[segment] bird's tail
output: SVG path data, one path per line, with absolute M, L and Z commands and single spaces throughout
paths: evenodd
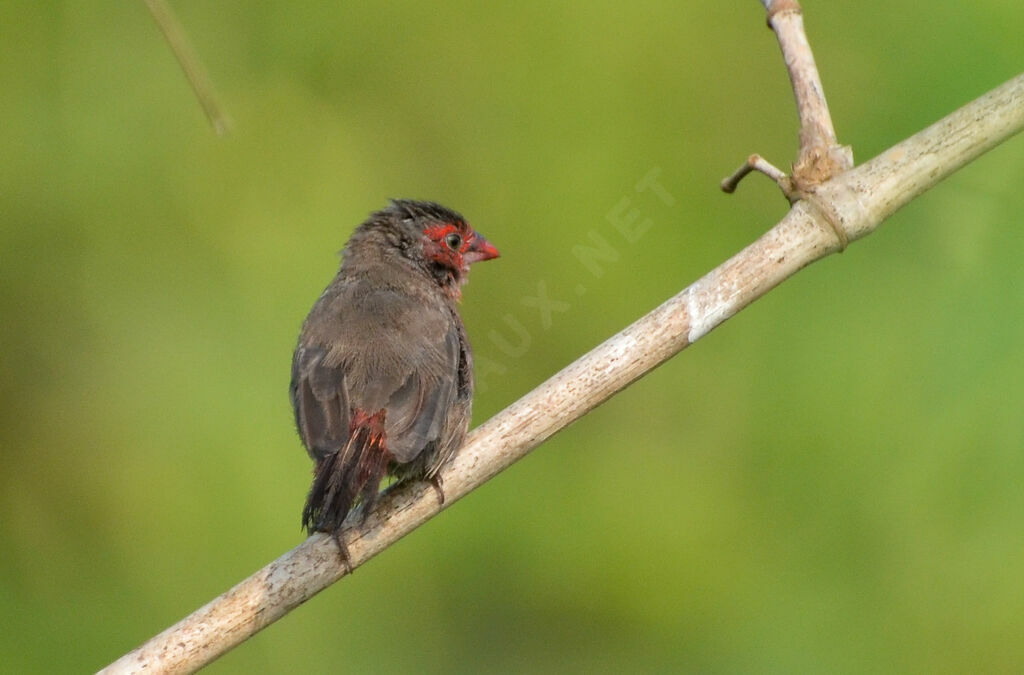
M 378 495 L 380 483 L 386 474 L 392 457 L 386 446 L 386 435 L 384 429 L 385 413 L 383 409 L 372 415 L 356 409 L 351 420 L 349 439 L 345 445 L 319 460 L 314 469 L 314 478 L 302 516 L 303 527 L 311 534 L 317 531 L 337 533 L 358 499 L 364 504 L 364 517 L 372 507 Z

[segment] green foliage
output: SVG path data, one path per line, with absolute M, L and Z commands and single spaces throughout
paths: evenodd
M 732 198 L 717 192 L 717 182 L 755 150 L 783 167 L 796 155 L 796 125 L 784 70 L 758 3 L 446 3 L 175 3 L 235 123 L 233 136 L 215 138 L 143 3 L 18 2 L 0 7 L 0 355 L 0 610 L 7 618 L 0 645 L 9 672 L 81 672 L 100 667 L 188 613 L 301 540 L 299 516 L 311 469 L 294 431 L 286 394 L 290 355 L 302 318 L 337 266 L 335 255 L 356 223 L 393 196 L 435 199 L 460 210 L 503 251 L 503 259 L 475 269 L 462 307 L 484 371 L 474 417 L 479 422 L 739 249 L 783 215 L 786 204 L 764 178 L 749 177 Z M 1021 140 L 993 151 L 899 213 L 876 234 L 801 274 L 365 567 L 212 666 L 211 672 L 395 671 L 1006 672 L 1024 668 L 1024 531 L 1023 452 L 1024 309 Z M 841 139 L 866 159 L 1016 74 L 1024 57 L 1020 3 L 932 4 L 806 2 L 806 21 Z M 616 209 L 652 221 L 632 242 L 608 218 Z M 674 204 L 634 186 L 654 168 Z M 612 251 L 589 268 L 576 254 L 602 240 Z M 541 292 L 561 303 L 546 317 L 529 301 Z

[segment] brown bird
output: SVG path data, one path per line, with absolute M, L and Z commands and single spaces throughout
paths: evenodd
M 301 519 L 308 532 L 323 531 L 336 535 L 354 505 L 362 503 L 364 517 L 374 507 L 383 477 L 431 480 L 442 496 L 436 474 L 462 444 L 468 427 L 473 387 L 472 352 L 457 306 L 471 263 L 498 257 L 498 250 L 470 227 L 461 215 L 434 202 L 395 200 L 388 207 L 373 214 L 354 231 L 345 248 L 339 272 L 314 305 L 303 326 L 293 358 L 290 392 L 299 434 L 315 464 L 313 481 Z M 345 560 L 348 552 L 338 539 Z

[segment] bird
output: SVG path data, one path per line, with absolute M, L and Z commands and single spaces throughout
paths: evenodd
M 308 533 L 325 532 L 333 536 L 347 565 L 350 556 L 338 533 L 350 512 L 361 503 L 363 520 L 376 503 L 383 478 L 431 481 L 443 504 L 444 496 L 438 472 L 452 458 L 465 439 L 470 418 L 473 390 L 473 354 L 458 307 L 471 264 L 499 257 L 499 251 L 456 211 L 430 201 L 395 199 L 355 229 L 343 250 L 340 270 L 314 304 L 302 327 L 292 360 L 290 394 L 299 436 L 314 464 L 312 482 L 302 514 L 302 526 Z

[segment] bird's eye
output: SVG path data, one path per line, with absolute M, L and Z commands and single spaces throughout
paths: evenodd
M 448 248 L 454 251 L 460 250 L 463 242 L 462 236 L 457 233 L 449 233 L 444 240 Z

